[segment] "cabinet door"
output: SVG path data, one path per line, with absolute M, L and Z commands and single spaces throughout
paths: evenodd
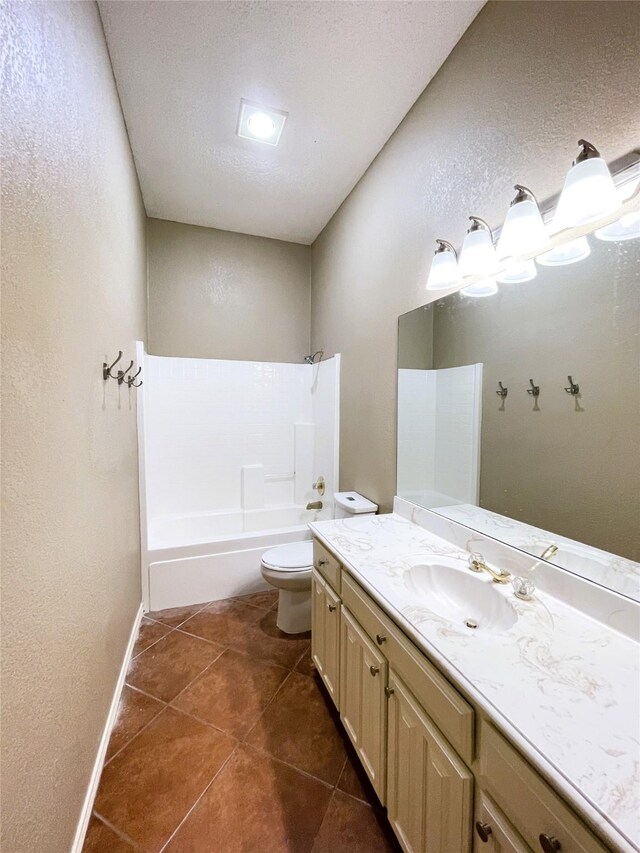
M 387 670 L 386 659 L 382 656 L 344 606 L 341 615 L 340 664 L 340 707 L 341 719 L 378 796 L 384 805 L 385 799 L 386 769 L 386 701 L 385 691 Z
M 312 659 L 335 705 L 339 708 L 339 682 L 340 600 L 315 570 L 312 576 Z
M 474 823 L 474 853 L 531 853 L 530 849 L 524 842 L 489 796 L 484 791 L 477 789 L 476 796 Z
M 325 588 L 324 611 L 324 654 L 322 678 L 328 691 L 336 706 L 339 707 L 340 629 L 341 603 L 339 598 L 327 584 Z
M 472 842 L 472 808 L 473 776 L 392 669 L 389 674 L 387 805 L 388 817 L 403 848 L 408 853 L 470 853 Z
M 323 580 L 317 572 L 313 569 L 312 578 L 312 629 L 311 644 L 312 660 L 319 674 L 323 677 L 324 669 L 324 655 L 325 633 L 324 622 L 325 592 L 325 584 Z

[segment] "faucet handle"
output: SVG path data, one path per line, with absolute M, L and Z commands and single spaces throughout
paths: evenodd
M 469 568 L 473 571 L 477 572 L 481 572 L 484 564 L 484 558 L 482 554 L 478 552 L 470 552 L 469 556 L 468 561 Z
M 535 586 L 532 581 L 524 577 L 514 576 L 511 580 L 515 596 L 522 600 L 531 600 L 532 597 L 535 590 Z

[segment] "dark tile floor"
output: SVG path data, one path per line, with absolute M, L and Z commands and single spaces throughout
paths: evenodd
M 209 604 L 151 613 L 143 619 L 107 756 L 84 848 L 85 853 L 129 853 L 133 850 L 174 853 L 382 853 L 399 850 L 382 810 L 347 740 L 336 713 L 311 665 L 309 635 L 287 636 L 276 627 L 277 592 L 266 592 Z

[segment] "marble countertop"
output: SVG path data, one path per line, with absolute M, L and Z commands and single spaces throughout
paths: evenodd
M 532 601 L 520 601 L 513 596 L 511 586 L 495 587 L 510 600 L 519 617 L 512 627 L 501 633 L 469 629 L 443 620 L 427 608 L 419 606 L 405 581 L 405 573 L 420 555 L 450 556 L 466 561 L 468 552 L 395 513 L 311 523 L 312 532 L 340 557 L 342 564 L 367 590 L 395 622 L 453 679 L 475 704 L 487 713 L 590 822 L 598 826 L 603 836 L 621 850 L 640 850 L 640 648 L 636 642 L 538 588 Z

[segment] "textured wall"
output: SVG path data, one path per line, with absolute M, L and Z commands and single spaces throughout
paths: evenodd
M 529 186 L 543 199 L 559 189 L 576 150 L 576 140 L 584 135 L 598 145 L 609 160 L 636 146 L 640 135 L 640 99 L 638 87 L 638 45 L 640 41 L 640 3 L 500 2 L 486 5 L 393 136 L 312 247 L 312 348 L 342 352 L 341 488 L 355 488 L 388 509 L 395 490 L 395 423 L 397 316 L 427 301 L 424 288 L 437 236 L 462 244 L 468 214 L 481 215 L 495 226 L 503 220 L 516 180 Z
M 263 238 L 150 218 L 148 226 L 149 290 L 149 352 L 155 355 L 210 358 L 300 362 L 309 351 L 310 305 L 310 247 Z
M 71 844 L 132 623 L 140 601 L 136 423 L 135 393 L 102 382 L 101 367 L 105 355 L 114 358 L 119 347 L 131 358 L 135 339 L 144 335 L 145 297 L 144 213 L 97 9 L 93 3 L 17 3 L 2 8 L 2 255 L 3 370 L 2 441 L 3 468 L 2 683 L 2 849 L 10 853 L 67 853 Z

